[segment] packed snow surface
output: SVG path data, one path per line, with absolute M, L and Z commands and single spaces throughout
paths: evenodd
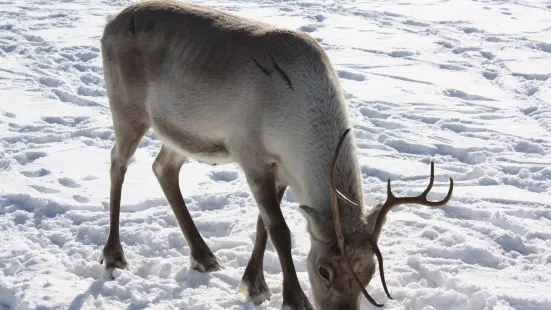
M 385 259 L 387 282 L 395 300 L 386 299 L 377 273 L 366 289 L 389 309 L 551 309 L 551 3 L 543 0 L 525 1 L 406 0 L 402 1 L 255 1 L 198 1 L 216 8 L 307 32 L 320 42 L 334 64 L 346 92 L 359 149 L 366 209 L 385 199 L 385 179 L 392 179 L 396 195 L 416 195 L 427 185 L 430 160 L 435 162 L 436 182 L 430 199 L 442 199 L 451 176 L 456 181 L 453 197 L 449 204 L 439 209 L 405 205 L 391 211 L 379 243 Z M 240 301 L 235 294 L 253 246 L 258 211 L 242 173 L 236 164 L 213 166 L 190 159 L 180 173 L 182 192 L 200 232 L 226 269 L 206 275 L 190 269 L 189 249 L 150 167 L 161 145 L 152 132 L 145 136 L 131 162 L 122 191 L 121 238 L 131 268 L 116 272 L 114 281 L 104 279 L 103 266 L 97 263 L 108 233 L 110 152 L 114 138 L 103 80 L 99 42 L 107 13 L 117 12 L 131 1 L 67 0 L 1 0 L 0 5 L 0 309 L 254 309 L 254 304 Z M 292 192 L 288 190 L 281 205 L 292 232 L 293 254 L 299 279 L 307 295 L 311 294 L 305 262 L 310 242 Z M 257 309 L 279 309 L 282 302 L 282 276 L 277 254 L 269 242 L 265 257 L 265 276 L 273 296 Z M 374 309 L 363 299 L 361 309 Z

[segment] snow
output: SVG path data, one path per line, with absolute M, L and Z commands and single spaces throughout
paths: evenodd
M 551 5 L 545 1 L 318 1 L 204 1 L 200 3 L 310 33 L 327 50 L 346 91 L 357 139 L 367 208 L 385 199 L 385 180 L 391 177 L 396 195 L 417 195 L 427 184 L 430 160 L 435 160 L 436 180 L 430 198 L 440 198 L 445 193 L 449 176 L 456 180 L 451 203 L 440 209 L 404 205 L 391 211 L 379 243 L 385 259 L 387 284 L 395 300 L 387 300 L 376 274 L 367 289 L 377 301 L 384 301 L 387 309 L 551 309 L 551 134 Z M 180 308 L 185 309 L 254 309 L 253 303 L 243 302 L 236 293 L 252 249 L 258 212 L 243 175 L 235 164 L 212 166 L 190 159 L 180 174 L 182 192 L 198 229 L 226 269 L 205 275 L 190 269 L 189 249 L 150 167 L 159 149 L 159 142 L 151 132 L 145 136 L 129 167 L 122 192 L 121 237 L 130 268 L 116 271 L 114 280 L 106 280 L 98 258 L 108 235 L 109 207 L 109 155 L 114 139 L 103 81 L 99 43 L 106 15 L 117 11 L 132 1 L 34 0 L 4 0 L 0 9 L 0 309 Z M 311 292 L 305 265 L 309 242 L 304 219 L 299 213 L 292 191 L 286 191 L 281 207 L 292 231 L 293 255 L 300 282 L 307 295 Z M 258 309 L 279 309 L 282 301 L 281 270 L 275 249 L 268 243 L 264 261 L 266 281 L 274 295 Z M 362 309 L 374 308 L 362 300 Z

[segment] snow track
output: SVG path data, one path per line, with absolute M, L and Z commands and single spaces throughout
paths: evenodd
M 308 32 L 326 49 L 346 89 L 360 150 L 366 208 L 385 198 L 385 180 L 391 177 L 396 195 L 418 194 L 427 184 L 430 160 L 435 160 L 436 184 L 430 198 L 442 198 L 451 176 L 456 184 L 451 202 L 440 210 L 416 206 L 399 206 L 390 214 L 379 244 L 385 258 L 387 282 L 395 300 L 387 300 L 377 275 L 367 289 L 377 301 L 385 301 L 386 309 L 551 309 L 551 136 L 551 5 L 543 1 L 337 1 L 329 3 L 314 1 L 204 1 L 200 3 Z M 235 165 L 211 166 L 189 159 L 180 176 L 183 195 L 200 232 L 226 269 L 206 275 L 189 269 L 189 250 L 150 167 L 161 145 L 152 133 L 145 136 L 129 167 L 123 189 L 120 235 L 131 269 L 116 272 L 114 281 L 105 281 L 98 257 L 107 238 L 109 215 L 109 155 L 114 139 L 103 81 L 99 43 L 106 14 L 119 10 L 131 1 L 3 0 L 0 4 L 0 309 L 180 308 L 185 309 L 255 309 L 252 304 L 239 301 L 234 295 L 252 249 L 258 211 L 241 172 Z M 305 261 L 310 242 L 291 190 L 284 197 L 282 209 L 293 231 L 293 256 L 302 286 L 309 293 Z M 258 309 L 278 309 L 281 305 L 281 272 L 276 252 L 269 242 L 265 256 L 265 277 L 274 296 Z M 374 308 L 362 300 L 362 309 Z

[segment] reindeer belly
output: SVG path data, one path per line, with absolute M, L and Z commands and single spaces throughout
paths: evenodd
M 206 138 L 192 132 L 188 132 L 166 121 L 161 121 L 155 122 L 153 118 L 151 124 L 153 130 L 162 142 L 164 144 L 168 147 L 186 156 L 205 162 L 216 164 L 222 164 L 233 163 L 234 161 L 223 138 Z

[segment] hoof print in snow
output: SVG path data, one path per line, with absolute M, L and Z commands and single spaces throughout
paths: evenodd
M 63 186 L 71 188 L 76 188 L 80 187 L 80 184 L 71 179 L 66 177 L 63 177 L 58 179 L 58 182 Z
M 81 203 L 86 203 L 90 201 L 89 199 L 81 195 L 73 195 L 73 199 L 78 202 Z

